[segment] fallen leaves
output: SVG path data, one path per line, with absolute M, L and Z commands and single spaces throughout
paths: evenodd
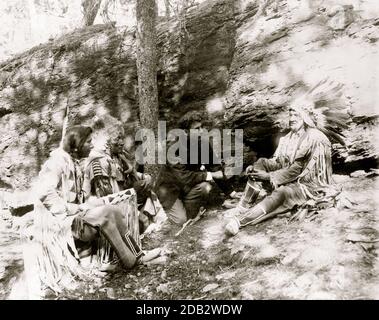
M 286 266 L 289 265 L 291 265 L 300 255 L 300 253 L 299 252 L 295 252 L 290 254 L 289 254 L 284 257 L 281 261 L 282 264 Z
M 302 221 L 306 216 L 308 212 L 308 208 L 304 208 L 300 210 L 299 210 L 293 215 L 292 216 L 289 220 L 289 222 L 291 222 L 295 220 Z
M 212 283 L 207 285 L 202 289 L 203 294 L 204 293 L 206 293 L 212 291 L 220 286 L 216 283 Z
M 243 244 L 238 244 L 234 246 L 232 246 L 230 253 L 232 255 L 236 254 L 237 253 L 245 250 L 245 245 Z
M 379 242 L 379 238 L 376 238 L 376 239 L 371 236 L 361 234 L 353 233 L 349 233 L 346 237 L 346 241 L 352 242 L 354 243 L 358 242 L 369 243 L 374 243 Z
M 169 283 L 163 283 L 165 284 L 160 284 L 156 289 L 156 290 L 158 293 L 169 294 L 170 292 Z
M 350 177 L 354 178 L 371 177 L 378 176 L 379 174 L 379 169 L 371 168 L 369 172 L 367 172 L 363 170 L 359 170 L 355 171 L 350 174 Z
M 216 276 L 216 280 L 220 281 L 221 280 L 227 280 L 231 279 L 236 276 L 236 271 L 228 271 L 230 272 L 225 272 L 221 274 L 217 275 Z
M 116 291 L 112 288 L 107 288 L 106 293 L 108 298 L 111 299 L 117 299 L 115 292 Z

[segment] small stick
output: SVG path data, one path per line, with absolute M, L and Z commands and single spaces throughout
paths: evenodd
M 379 242 L 379 239 L 369 240 L 351 240 L 347 239 L 347 241 L 354 243 L 362 242 L 363 243 L 375 243 Z
M 186 227 L 193 224 L 201 218 L 204 214 L 206 210 L 207 209 L 200 209 L 200 210 L 198 214 L 195 218 L 191 219 L 190 219 L 185 223 L 184 223 L 182 227 L 175 235 L 175 237 L 179 236 L 184 230 Z
M 245 254 L 241 260 L 241 264 L 250 252 L 251 252 L 252 248 L 248 250 Z
M 175 235 L 175 237 L 179 236 L 184 230 L 193 220 L 194 219 L 190 219 L 185 223 L 184 223 L 182 227 Z

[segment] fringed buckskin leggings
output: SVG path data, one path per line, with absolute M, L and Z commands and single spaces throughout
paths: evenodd
M 116 252 L 118 256 L 125 268 L 131 268 L 135 265 L 138 258 L 142 253 L 142 251 L 135 242 L 131 241 L 130 236 L 128 236 L 128 230 L 121 211 L 114 206 L 110 205 L 98 207 L 89 210 L 76 218 L 73 224 L 73 231 L 74 237 L 82 241 L 94 241 L 99 235 L 99 231 L 110 242 L 112 247 Z M 82 228 L 75 228 L 74 225 L 82 225 Z

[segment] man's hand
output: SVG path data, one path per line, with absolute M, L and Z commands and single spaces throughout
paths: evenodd
M 264 171 L 254 171 L 249 174 L 250 177 L 256 179 L 256 180 L 265 181 L 270 181 L 270 177 L 269 173 L 268 173 Z
M 104 205 L 104 200 L 100 198 L 98 198 L 94 196 L 90 196 L 86 202 L 83 204 L 87 204 L 88 206 L 95 207 Z
M 223 175 L 222 171 L 217 171 L 215 172 L 211 172 L 213 180 L 214 179 L 223 179 Z
M 144 179 L 146 182 L 146 186 L 150 188 L 152 187 L 152 176 L 148 174 L 144 174 Z
M 250 175 L 254 170 L 254 169 L 253 165 L 249 165 L 246 169 L 245 171 L 246 175 Z
M 152 178 L 150 175 L 146 174 L 140 176 L 140 180 L 134 182 L 133 187 L 136 191 L 137 193 L 140 192 L 146 192 L 151 191 L 152 187 L 153 187 Z
M 79 210 L 84 212 L 91 209 L 95 207 L 96 206 L 91 205 L 88 203 L 83 203 L 79 205 Z
M 85 202 L 81 204 L 77 205 L 76 205 L 79 211 L 84 212 L 97 207 L 102 206 L 105 204 L 104 200 L 101 198 L 99 198 L 92 196 Z

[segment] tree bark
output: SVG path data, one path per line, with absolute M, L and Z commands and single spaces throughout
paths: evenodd
M 82 0 L 83 16 L 83 22 L 84 26 L 89 26 L 93 25 L 94 21 L 99 10 L 100 6 L 102 0 Z
M 170 19 L 170 0 L 164 0 L 165 6 L 165 15 L 167 22 L 168 23 Z
M 153 130 L 156 138 L 157 137 L 158 119 L 158 100 L 157 77 L 157 64 L 156 41 L 156 25 L 157 9 L 155 0 L 137 0 L 136 6 L 137 28 L 137 64 L 138 86 L 140 121 L 143 128 Z M 157 164 L 145 164 L 145 172 L 153 176 L 154 182 L 159 169 Z M 152 145 L 150 150 L 155 150 L 155 155 L 157 155 L 157 145 L 154 140 L 154 146 Z

